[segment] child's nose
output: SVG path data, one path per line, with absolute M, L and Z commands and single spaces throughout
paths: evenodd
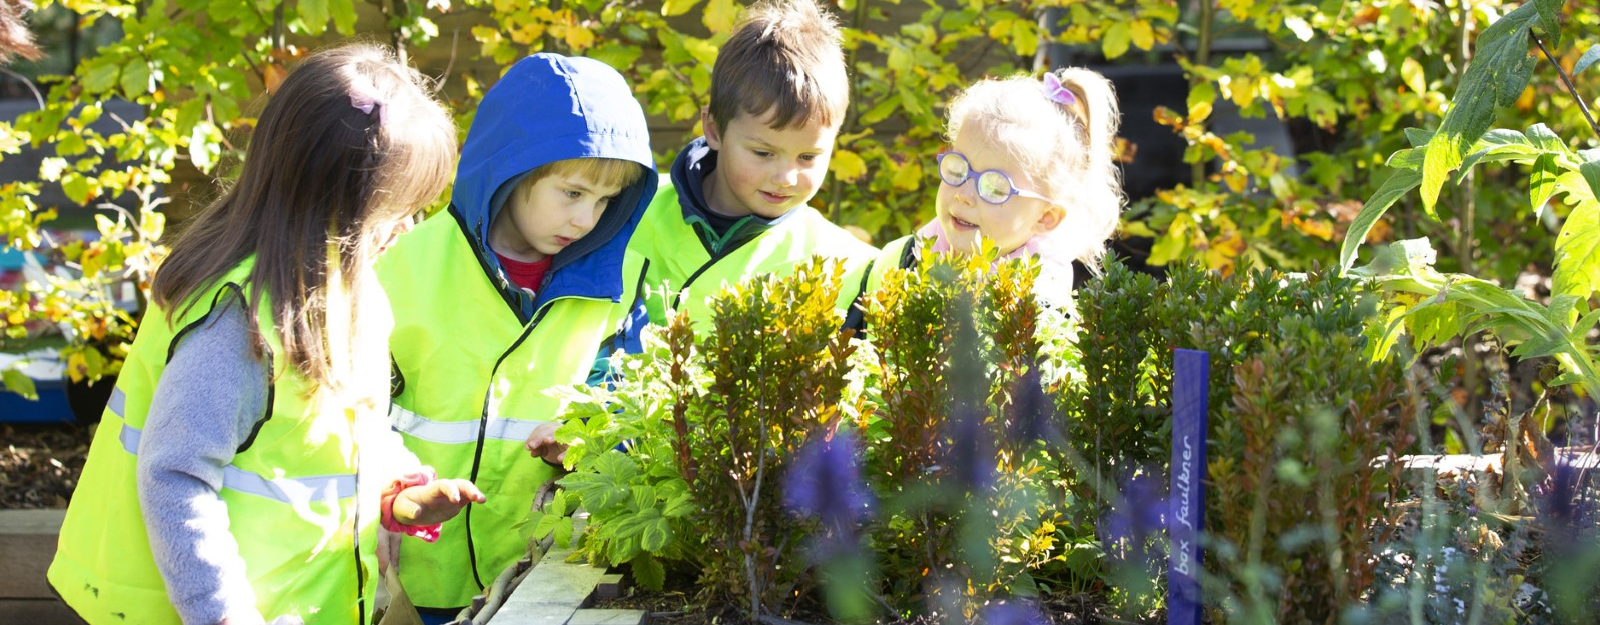
M 783 166 L 775 172 L 772 179 L 773 183 L 785 187 L 794 186 L 798 184 L 799 172 L 798 168 L 790 166 Z
M 597 222 L 598 206 L 591 206 L 586 209 L 578 211 L 572 221 L 573 225 L 582 228 L 586 231 L 593 228 Z

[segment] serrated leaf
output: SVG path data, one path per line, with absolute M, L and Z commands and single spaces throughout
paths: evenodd
M 1571 74 L 1575 76 L 1597 63 L 1600 59 L 1600 44 L 1595 44 L 1588 49 L 1579 59 L 1574 65 Z
M 1561 40 L 1562 31 L 1560 25 L 1562 6 L 1566 0 L 1532 0 L 1539 15 L 1539 27 L 1545 38 L 1546 45 L 1553 49 L 1558 47 Z
M 669 545 L 672 537 L 672 532 L 670 524 L 665 518 L 658 517 L 645 524 L 641 536 L 641 547 L 646 551 L 659 553 Z
M 638 485 L 633 487 L 632 494 L 632 502 L 635 509 L 641 511 L 653 509 L 656 500 L 655 489 L 649 485 Z
M 1395 202 L 1421 183 L 1422 177 L 1420 173 L 1412 170 L 1399 170 L 1381 185 L 1379 189 L 1366 203 L 1348 228 L 1345 240 L 1341 246 L 1340 263 L 1342 272 L 1348 272 L 1356 257 L 1357 250 L 1375 224 Z
M 14 392 L 31 401 L 38 401 L 38 396 L 35 381 L 17 369 L 7 369 L 0 373 L 0 380 L 8 391 Z
M 1539 123 L 1529 127 L 1524 133 L 1532 145 L 1544 151 L 1566 154 L 1570 153 L 1570 149 L 1563 140 L 1543 123 Z
M 1567 294 L 1586 298 L 1600 290 L 1600 202 L 1586 201 L 1575 206 L 1563 224 L 1557 237 L 1551 287 L 1553 294 Z
M 1529 191 L 1532 211 L 1539 212 L 1554 193 L 1557 187 L 1557 181 L 1560 171 L 1556 162 L 1556 154 L 1546 152 L 1537 158 L 1532 167 Z
M 662 590 L 665 580 L 665 567 L 653 556 L 647 553 L 638 556 L 629 561 L 630 566 L 634 580 L 647 589 L 658 591 Z
M 545 513 L 558 516 L 566 516 L 568 509 L 567 495 L 565 490 L 557 490 L 550 504 L 545 507 Z
M 329 0 L 329 10 L 335 25 L 335 29 L 341 34 L 350 35 L 354 33 L 354 29 L 357 19 L 357 14 L 354 0 Z
M 553 534 L 554 543 L 559 546 L 571 547 L 572 538 L 574 533 L 574 524 L 570 522 L 556 524 Z
M 1436 218 L 1435 206 L 1443 184 L 1449 177 L 1450 172 L 1457 168 L 1462 161 L 1463 155 L 1460 148 L 1461 135 L 1439 133 L 1429 141 L 1425 153 L 1421 179 L 1421 191 L 1424 209 L 1430 218 Z

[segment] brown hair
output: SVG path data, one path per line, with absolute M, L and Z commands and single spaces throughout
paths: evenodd
M 0 63 L 8 63 L 14 55 L 29 60 L 37 60 L 43 57 L 43 53 L 37 48 L 24 21 L 28 6 L 16 0 L 0 0 Z
M 967 88 L 947 106 L 947 139 L 952 143 L 965 125 L 971 124 L 1011 155 L 1030 177 L 1044 186 L 1039 191 L 1048 197 L 1069 202 L 1063 222 L 1048 235 L 1051 247 L 1065 247 L 1097 274 L 1107 241 L 1114 232 L 1126 201 L 1122 191 L 1120 172 L 1113 158 L 1120 115 L 1114 91 L 1109 81 L 1095 71 L 1079 68 L 1054 69 L 1055 76 L 1073 96 L 1069 104 L 1046 98 L 1042 81 L 1026 75 L 1002 79 L 984 79 Z
M 849 101 L 850 87 L 842 49 L 842 36 L 835 18 L 810 0 L 764 0 L 746 9 L 729 40 L 722 47 L 712 71 L 708 110 L 718 129 L 723 131 L 738 114 L 757 116 L 773 111 L 772 129 L 795 128 L 812 122 L 830 126 L 842 124 Z
M 385 47 L 356 43 L 311 55 L 284 80 L 261 113 L 236 183 L 194 219 L 155 274 L 152 287 L 154 301 L 167 310 L 168 322 L 199 302 L 194 297 L 248 257 L 255 257 L 248 279 L 251 311 L 258 309 L 261 297 L 269 297 L 273 320 L 287 363 L 320 387 L 339 389 L 355 363 L 334 361 L 334 353 L 351 353 L 345 345 L 331 345 L 338 336 L 354 342 L 362 278 L 378 253 L 376 230 L 404 210 L 415 211 L 436 197 L 451 180 L 457 135 L 448 113 L 431 97 L 427 79 L 395 58 Z M 330 301 L 348 301 L 349 310 L 330 310 Z M 371 101 L 370 114 L 357 106 Z

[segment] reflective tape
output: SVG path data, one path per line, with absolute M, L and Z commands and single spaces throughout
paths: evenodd
M 468 444 L 477 442 L 481 421 L 440 421 L 426 418 L 397 405 L 392 405 L 390 413 L 391 424 L 396 431 L 429 442 L 444 444 Z M 533 430 L 547 422 L 500 418 L 489 418 L 484 428 L 485 440 L 526 441 Z
M 271 479 L 232 465 L 224 466 L 223 488 L 262 497 L 294 506 L 304 506 L 315 502 L 336 507 L 338 500 L 356 497 L 357 478 L 355 474 L 341 474 L 293 478 L 281 477 Z M 137 456 L 142 430 L 124 423 L 118 437 L 123 447 L 128 453 Z

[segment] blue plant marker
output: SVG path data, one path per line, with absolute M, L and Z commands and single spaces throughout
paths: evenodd
M 1198 625 L 1200 621 L 1200 586 L 1201 554 L 1198 540 L 1204 517 L 1203 479 L 1205 474 L 1207 407 L 1209 368 L 1209 353 L 1178 348 L 1174 354 L 1173 409 L 1169 534 L 1168 625 Z

